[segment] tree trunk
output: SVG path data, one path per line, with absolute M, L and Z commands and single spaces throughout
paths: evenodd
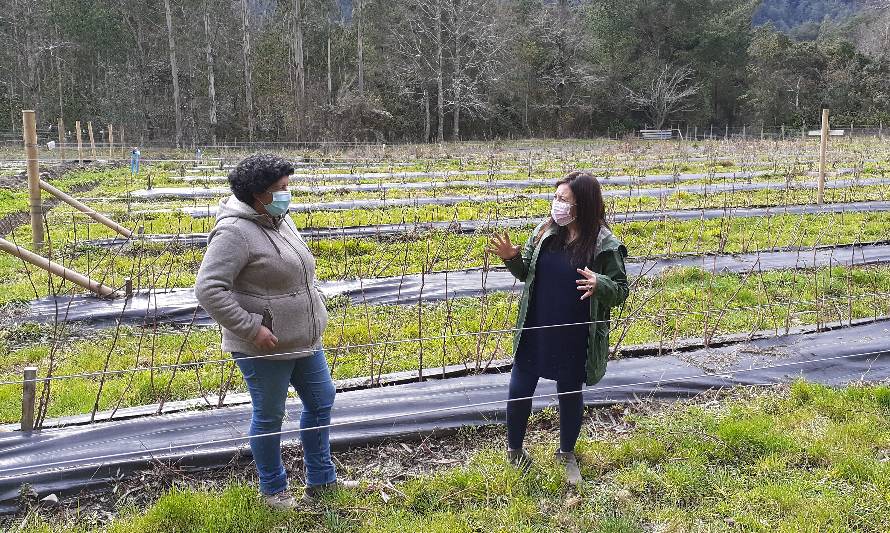
M 245 100 L 248 128 L 249 141 L 253 142 L 255 127 L 255 120 L 253 104 L 251 63 L 249 23 L 249 13 L 247 0 L 241 0 L 242 45 L 242 54 L 244 70 L 245 94 Z
M 58 89 L 59 119 L 62 124 L 64 124 L 64 113 L 63 86 L 61 66 L 61 49 L 55 51 L 54 55 L 57 78 Z M 55 31 L 57 44 L 61 42 L 59 31 L 56 25 Z M 64 132 L 62 132 L 63 136 Z
M 437 142 L 444 143 L 444 71 L 443 48 L 442 15 L 442 9 L 441 0 L 436 0 L 435 31 L 435 39 L 437 51 L 437 81 L 438 103 Z
M 26 88 L 23 95 L 22 102 L 27 104 L 28 108 L 37 111 L 39 117 L 39 111 L 38 107 L 40 100 L 40 94 L 38 78 L 39 48 L 36 41 L 37 28 L 35 28 L 36 22 L 36 4 L 27 0 L 26 5 L 24 18 L 27 77 Z
M 217 144 L 217 128 L 218 122 L 216 93 L 215 84 L 214 61 L 212 46 L 212 40 L 209 9 L 205 1 L 204 8 L 204 24 L 206 43 L 206 55 L 208 83 L 208 93 L 210 106 L 209 115 L 209 125 L 211 138 L 213 145 Z
M 295 96 L 297 131 L 299 137 L 302 133 L 303 117 L 305 114 L 304 109 L 305 87 L 305 61 L 302 24 L 303 20 L 302 11 L 302 0 L 293 0 L 293 44 L 292 48 L 293 58 L 293 63 L 295 71 Z
M 302 13 L 302 0 L 294 0 L 294 14 L 294 44 L 293 49 L 296 72 L 296 82 L 299 100 L 297 104 L 302 104 L 302 100 L 305 95 L 305 61 L 302 24 L 303 20 Z
M 424 126 L 424 135 L 423 142 L 426 143 L 430 142 L 431 130 L 431 121 L 428 89 L 425 86 L 423 90 L 424 114 L 425 123 Z
M 329 107 L 333 105 L 333 93 L 332 72 L 331 49 L 331 25 L 329 20 L 327 38 L 327 81 L 328 103 Z
M 363 55 L 363 0 L 356 0 L 358 14 L 357 23 L 357 77 L 359 94 L 362 98 L 364 95 L 364 78 Z
M 175 140 L 177 149 L 182 147 L 182 115 L 180 101 L 180 93 L 178 75 L 178 67 L 175 50 L 175 40 L 173 32 L 172 15 L 170 4 L 170 0 L 164 0 L 168 36 L 169 56 L 173 88 L 173 93 L 175 117 Z
M 138 128 L 139 134 L 137 143 L 134 136 L 134 144 L 143 144 L 145 140 L 146 133 L 151 126 L 146 95 L 146 87 L 145 72 L 147 72 L 146 63 L 146 56 L 143 41 L 143 34 L 144 35 L 141 18 L 134 16 L 130 17 L 133 22 L 137 55 L 137 64 L 134 68 L 134 79 L 138 78 L 139 82 L 138 101 L 140 114 L 142 119 Z M 72 86 L 75 86 L 73 79 Z

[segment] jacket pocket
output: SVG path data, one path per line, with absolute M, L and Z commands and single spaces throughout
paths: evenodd
M 264 317 L 264 325 L 271 325 L 271 329 L 278 339 L 278 352 L 311 347 L 317 340 L 327 323 L 327 312 L 318 292 L 313 288 L 306 290 L 276 295 L 262 295 L 233 291 L 235 298 L 244 309 Z

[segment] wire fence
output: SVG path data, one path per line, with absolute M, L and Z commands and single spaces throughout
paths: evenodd
M 675 348 L 692 330 L 708 343 L 725 332 L 753 333 L 755 326 L 780 334 L 798 323 L 820 325 L 832 319 L 845 321 L 888 314 L 886 292 L 877 281 L 852 280 L 855 268 L 846 268 L 839 295 L 836 281 L 819 280 L 817 271 L 794 271 L 791 285 L 810 283 L 816 297 L 803 299 L 788 289 L 765 286 L 760 268 L 738 274 L 740 281 L 735 294 L 724 295 L 711 276 L 690 283 L 698 292 L 694 300 L 701 310 L 670 304 L 664 286 L 634 286 L 635 299 L 610 322 L 618 349 L 631 328 L 646 329 L 665 352 Z M 480 370 L 506 350 L 507 338 L 518 331 L 508 326 L 517 305 L 515 293 L 502 305 L 486 290 L 474 299 L 473 332 L 456 307 L 455 299 L 446 297 L 439 305 L 446 310 L 444 319 L 432 319 L 421 289 L 417 303 L 399 316 L 417 322 L 417 334 L 399 337 L 403 329 L 385 319 L 395 312 L 365 303 L 340 306 L 329 327 L 333 369 L 349 354 L 365 354 L 360 368 L 372 382 L 394 366 L 392 351 L 400 346 L 413 348 L 419 357 L 414 368 L 421 375 L 428 370 L 431 354 L 441 352 L 442 359 Z M 448 208 L 408 206 L 394 222 L 392 208 L 335 213 L 312 211 L 294 215 L 304 228 L 348 229 L 374 223 L 403 223 L 405 231 L 374 236 L 309 239 L 319 257 L 319 267 L 329 279 L 358 279 L 359 286 L 383 275 L 425 277 L 456 266 L 481 266 L 480 281 L 490 269 L 490 258 L 478 254 L 478 241 L 460 241 L 461 249 L 449 253 L 455 231 L 445 229 L 437 234 L 417 234 L 407 224 L 435 220 L 459 222 L 469 203 Z M 803 254 L 842 243 L 840 233 L 830 229 L 844 222 L 845 213 L 819 214 L 830 223 L 816 233 L 807 226 L 811 219 L 802 216 L 787 223 L 781 232 L 762 240 L 747 232 L 734 230 L 733 208 L 763 205 L 764 200 L 746 191 L 730 191 L 683 199 L 661 198 L 650 201 L 627 200 L 608 204 L 610 220 L 650 211 L 652 220 L 635 229 L 651 237 L 637 241 L 635 248 L 643 259 L 655 255 L 726 253 L 735 245 L 752 254 L 770 248 L 771 241 L 800 249 Z M 124 239 L 98 250 L 94 240 L 107 237 L 109 231 L 81 218 L 86 214 L 55 207 L 45 220 L 49 257 L 121 290 L 129 277 L 135 291 L 161 292 L 190 286 L 202 254 L 198 249 L 163 243 L 153 248 L 148 240 Z M 123 405 L 136 373 L 174 373 L 199 368 L 218 365 L 231 373 L 213 385 L 221 398 L 233 385 L 231 358 L 191 354 L 192 323 L 178 326 L 178 346 L 159 351 L 157 325 L 148 316 L 145 327 L 135 332 L 140 342 L 135 358 L 142 358 L 141 346 L 153 346 L 148 363 L 114 368 L 114 341 L 105 353 L 103 370 L 59 373 L 65 358 L 66 335 L 78 326 L 67 323 L 64 296 L 74 289 L 62 280 L 44 276 L 25 264 L 26 275 L 36 298 L 48 294 L 59 299 L 42 376 L 32 380 L 42 385 L 38 423 L 46 417 L 53 399 L 49 383 L 80 379 L 101 380 L 92 412 L 116 393 L 111 405 Z M 700 165 L 706 174 L 717 175 L 728 157 L 734 167 L 771 166 L 779 176 L 800 176 L 813 162 L 806 150 L 783 154 L 784 145 L 764 146 L 759 153 L 738 144 L 724 146 L 717 143 L 704 155 L 683 148 L 666 155 L 628 153 L 627 160 L 644 174 L 646 165 L 660 165 L 679 175 L 682 166 Z M 213 219 L 197 220 L 180 212 L 153 212 L 145 206 L 178 208 L 176 203 L 137 201 L 130 194 L 145 177 L 124 175 L 99 187 L 126 188 L 127 195 L 85 193 L 78 198 L 117 208 L 94 210 L 125 222 L 127 227 L 148 236 L 160 232 L 176 238 L 210 231 Z M 624 155 L 585 159 L 586 154 L 543 154 L 523 158 L 426 158 L 414 164 L 425 170 L 479 168 L 493 173 L 506 168 L 530 175 L 576 168 L 582 159 L 592 165 L 602 162 L 609 173 L 625 166 Z M 859 187 L 856 181 L 867 173 L 883 175 L 880 165 L 866 171 L 866 160 L 882 161 L 882 147 L 876 146 L 865 152 L 841 151 L 835 161 L 852 161 L 851 184 L 828 194 L 827 202 L 885 201 L 886 187 Z M 513 205 L 497 202 L 476 214 L 491 225 L 472 236 L 477 239 L 516 220 L 545 215 L 520 196 Z M 694 219 L 681 240 L 659 237 L 669 229 L 654 222 L 668 220 L 674 210 L 724 209 L 724 216 L 712 222 Z M 815 196 L 795 190 L 789 181 L 787 185 L 764 203 L 778 210 L 759 219 L 767 222 L 781 215 L 781 208 L 812 203 Z M 885 220 L 879 218 L 876 226 L 848 234 L 844 242 L 863 243 L 863 234 L 888 233 Z M 171 375 L 156 391 L 160 404 L 176 396 Z M 741 312 L 758 316 L 741 326 L 728 320 Z M 123 389 L 104 389 L 105 379 L 126 378 Z M 364 162 L 393 167 L 395 163 L 370 154 Z M 26 380 L 6 379 L 0 386 L 24 386 Z M 155 163 L 194 164 L 196 160 L 172 159 Z M 134 335 L 118 324 L 111 336 Z M 354 342 L 346 330 L 361 330 L 362 341 Z M 362 250 L 373 241 L 378 248 L 369 256 Z M 154 186 L 171 179 L 157 172 Z M 442 334 L 423 334 L 432 326 L 441 327 Z M 695 329 L 677 324 L 685 319 L 695 323 Z M 323 180 L 324 168 L 308 171 Z M 653 302 L 659 302 L 660 312 L 651 312 Z M 590 322 L 551 327 L 594 325 Z M 764 164 L 758 160 L 765 155 L 772 159 Z M 213 160 L 236 161 L 233 156 Z M 705 181 L 728 183 L 726 178 Z M 743 305 L 753 298 L 761 303 Z

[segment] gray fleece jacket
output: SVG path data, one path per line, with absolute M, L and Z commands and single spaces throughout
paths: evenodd
M 253 355 L 271 355 L 269 359 L 293 359 L 311 355 L 311 351 L 321 347 L 321 338 L 328 321 L 328 313 L 320 293 L 315 286 L 315 259 L 289 216 L 274 220 L 258 213 L 250 206 L 232 196 L 220 202 L 215 226 L 209 235 L 207 248 L 197 276 L 195 291 L 198 301 L 213 319 L 222 326 L 222 350 Z M 259 349 L 252 341 L 263 324 L 270 328 L 279 341 L 271 352 Z

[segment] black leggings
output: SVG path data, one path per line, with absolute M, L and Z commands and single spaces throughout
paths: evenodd
M 560 424 L 560 451 L 569 452 L 573 451 L 581 429 L 583 410 L 582 381 L 568 383 L 557 380 L 557 393 L 578 391 L 578 394 L 566 394 L 558 396 Z M 532 399 L 507 402 L 507 436 L 509 448 L 515 450 L 522 448 L 532 407 Z M 514 363 L 509 386 L 509 399 L 533 397 L 539 377 L 533 373 L 519 369 Z

